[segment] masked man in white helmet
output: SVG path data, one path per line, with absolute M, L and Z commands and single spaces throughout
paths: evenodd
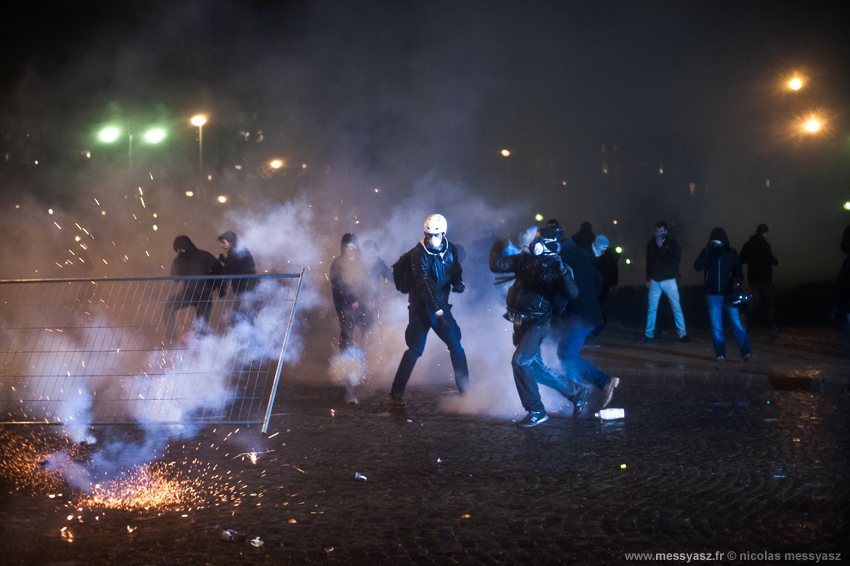
M 461 331 L 451 313 L 451 306 L 448 302 L 450 291 L 463 292 L 462 270 L 458 256 L 457 248 L 446 239 L 447 223 L 443 215 L 433 214 L 426 219 L 424 226 L 424 236 L 412 251 L 410 259 L 413 283 L 409 293 L 409 323 L 405 332 L 405 340 L 408 348 L 402 356 L 391 390 L 391 400 L 394 405 L 403 405 L 403 394 L 417 360 L 422 355 L 429 330 L 433 329 L 448 348 L 458 390 L 463 394 L 468 384 L 468 371 L 466 355 L 461 345 Z

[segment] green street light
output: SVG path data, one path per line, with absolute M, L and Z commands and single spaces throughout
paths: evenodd
M 160 128 L 155 128 L 148 131 L 145 135 L 145 140 L 149 143 L 158 143 L 163 140 L 167 136 L 164 130 Z
M 99 136 L 101 140 L 107 143 L 111 143 L 117 140 L 120 134 L 120 129 L 113 127 L 107 127 L 100 132 Z

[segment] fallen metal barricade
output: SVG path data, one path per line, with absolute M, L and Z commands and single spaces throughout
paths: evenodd
M 303 268 L 300 274 L 202 277 L 41 280 L 0 281 L 0 423 L 58 423 L 72 420 L 94 424 L 115 423 L 262 423 L 266 433 L 304 276 Z M 220 298 L 222 285 L 230 289 Z

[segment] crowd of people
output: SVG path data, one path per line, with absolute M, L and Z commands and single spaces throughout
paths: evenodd
M 527 415 L 517 425 L 531 428 L 549 419 L 537 385 L 544 384 L 559 392 L 573 406 L 573 418 L 588 417 L 609 404 L 621 380 L 608 375 L 580 356 L 583 346 L 593 346 L 608 321 L 603 307 L 611 287 L 618 285 L 618 252 L 609 249 L 609 239 L 605 235 L 594 236 L 590 222 L 582 223 L 578 232 L 567 239 L 557 220 L 551 219 L 521 251 L 506 239 L 495 242 L 489 254 L 489 269 L 500 276 L 496 283 L 513 282 L 507 293 L 505 318 L 513 324 L 514 353 L 511 364 L 518 395 Z M 365 254 L 353 232 L 342 236 L 340 254 L 330 266 L 331 292 L 340 327 L 339 352 L 345 352 L 355 346 L 355 338 L 365 350 L 373 323 L 375 281 L 393 279 L 397 289 L 409 295 L 408 322 L 404 335 L 407 348 L 402 355 L 390 391 L 390 404 L 403 407 L 405 390 L 431 329 L 448 347 L 457 390 L 462 396 L 469 388 L 469 371 L 460 327 L 452 312 L 449 294 L 464 292 L 462 257 L 457 246 L 447 239 L 447 218 L 434 213 L 425 220 L 422 239 L 390 269 L 378 256 L 376 244 L 367 241 Z M 764 302 L 771 334 L 778 334 L 772 270 L 778 263 L 767 240 L 768 226 L 761 223 L 739 253 L 731 246 L 723 228 L 714 228 L 693 266 L 704 274 L 704 289 L 712 330 L 713 346 L 718 362 L 726 358 L 723 318 L 728 318 L 744 362 L 753 356 L 738 307 Z M 646 285 L 649 291 L 646 327 L 639 341 L 655 341 L 658 306 L 662 293 L 669 299 L 679 340 L 689 342 L 677 284 L 682 249 L 670 235 L 665 221 L 658 221 L 646 247 Z M 253 258 L 231 230 L 218 237 L 223 253 L 218 257 L 197 248 L 186 235 L 175 238 L 172 277 L 223 275 L 241 276 L 257 274 Z M 185 280 L 177 294 L 167 300 L 164 316 L 168 339 L 173 339 L 174 319 L 179 308 L 194 307 L 202 330 L 208 325 L 213 293 L 218 287 L 220 298 L 233 289 L 236 318 L 251 317 L 251 309 L 242 305 L 241 296 L 255 287 L 257 278 L 235 277 Z M 850 257 L 840 275 L 835 309 L 850 314 Z M 549 335 L 557 342 L 556 354 L 562 370 L 558 374 L 543 362 L 540 346 Z M 750 296 L 743 293 L 743 264 L 747 264 Z M 850 254 L 850 226 L 844 236 Z

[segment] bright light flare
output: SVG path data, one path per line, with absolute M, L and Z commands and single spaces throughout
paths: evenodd
M 104 129 L 100 132 L 99 136 L 101 140 L 107 143 L 111 143 L 117 140 L 119 136 L 120 132 L 118 128 L 113 127 L 109 127 Z
M 504 149 L 500 152 L 502 156 L 506 157 L 510 156 L 511 152 L 507 149 Z
M 164 130 L 160 128 L 155 128 L 148 131 L 145 135 L 145 140 L 149 143 L 158 143 L 163 140 L 167 136 Z
M 270 164 L 272 168 L 277 169 L 281 167 L 282 167 L 283 163 L 281 160 L 273 160 Z
M 621 246 L 620 248 L 619 246 L 615 248 L 615 251 L 618 253 L 622 253 L 623 250 Z
M 205 116 L 201 115 L 197 115 L 192 118 L 191 121 L 192 124 L 198 127 L 202 126 L 206 123 L 206 119 Z
M 535 220 L 539 222 L 543 221 L 543 216 L 540 214 L 538 214 L 535 216 Z
M 796 77 L 794 77 L 794 78 L 790 80 L 788 84 L 789 88 L 795 91 L 800 90 L 802 86 L 802 82 L 800 78 Z
M 194 192 L 192 191 L 186 191 L 185 194 L 187 197 L 191 197 L 194 196 Z
M 228 199 L 227 198 L 225 195 L 222 195 L 217 198 L 218 202 L 222 203 L 226 203 Z
M 844 209 L 850 211 L 850 201 L 846 202 L 845 202 L 843 206 Z
M 822 122 L 815 117 L 811 117 L 805 122 L 804 127 L 805 131 L 813 133 L 818 132 L 822 126 Z

